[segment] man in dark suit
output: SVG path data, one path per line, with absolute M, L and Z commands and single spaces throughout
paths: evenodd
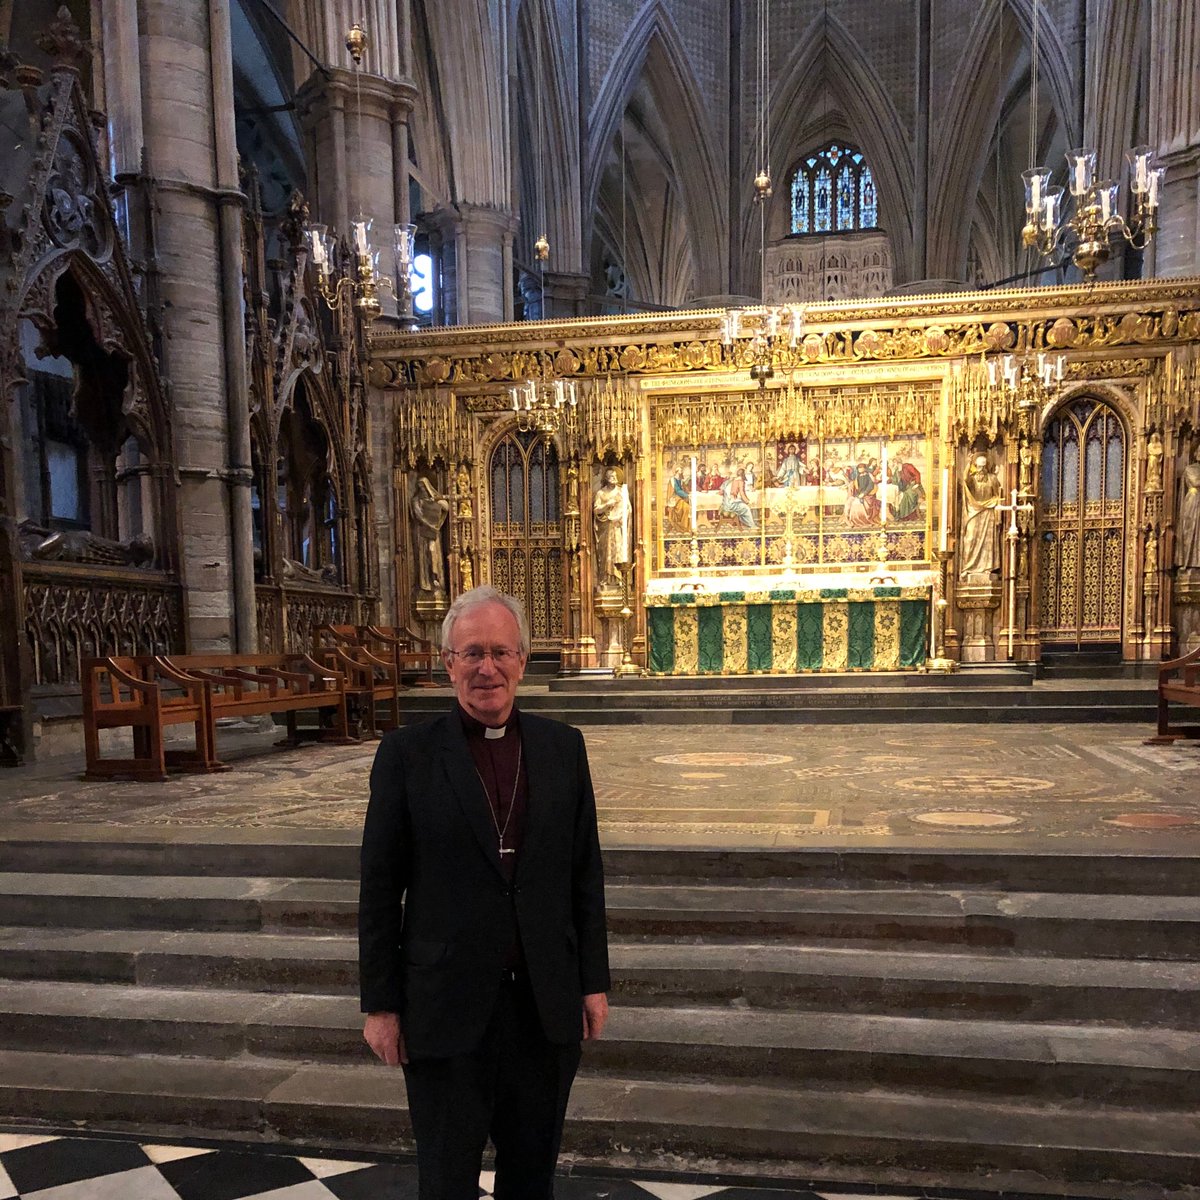
M 518 711 L 514 702 L 529 650 L 528 626 L 521 603 L 489 586 L 458 596 L 442 624 L 442 654 L 458 702 L 447 715 L 387 734 L 375 755 L 362 849 L 359 920 L 361 997 L 365 1039 L 382 1062 L 403 1065 L 417 1150 L 420 1200 L 475 1200 L 483 1151 L 489 1135 L 495 1148 L 497 1200 L 550 1200 L 568 1094 L 580 1059 L 580 1040 L 599 1037 L 606 1019 L 609 981 L 602 870 L 594 798 L 582 735 L 570 726 Z

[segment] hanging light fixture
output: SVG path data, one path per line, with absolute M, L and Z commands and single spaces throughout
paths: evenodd
M 1018 409 L 1025 411 L 1040 410 L 1054 400 L 1062 384 L 1065 367 L 1065 355 L 1039 352 L 1035 354 L 1026 354 L 1019 358 L 1009 353 L 999 358 L 982 357 L 990 386 L 1006 393 L 1015 399 Z
M 1165 168 L 1156 164 L 1154 149 L 1139 145 L 1125 152 L 1130 171 L 1131 212 L 1128 221 L 1121 213 L 1121 183 L 1113 179 L 1096 180 L 1097 152 L 1085 146 L 1066 152 L 1067 186 L 1052 186 L 1053 170 L 1047 166 L 1035 166 L 1037 138 L 1040 0 L 1034 0 L 1033 11 L 1029 154 L 1030 168 L 1023 173 L 1026 219 L 1022 232 L 1023 245 L 1051 258 L 1061 245 L 1070 248 L 1071 261 L 1090 280 L 1111 255 L 1113 244 L 1123 240 L 1137 250 L 1145 249 L 1156 232 Z M 1075 204 L 1069 218 L 1066 214 L 1067 194 Z
M 549 440 L 563 430 L 576 427 L 578 398 L 576 381 L 557 378 L 530 379 L 510 387 L 509 391 L 519 430 L 526 433 L 537 433 Z
M 774 306 L 763 305 L 746 308 L 731 308 L 724 314 L 721 324 L 721 339 L 735 365 L 742 356 L 736 347 L 740 341 L 749 341 L 751 362 L 750 371 L 751 379 L 764 389 L 768 380 L 774 377 L 776 368 L 786 371 L 794 369 L 801 361 L 800 349 L 805 327 L 805 313 L 802 304 L 787 304 Z
M 333 312 L 341 312 L 344 303 L 349 302 L 364 321 L 370 323 L 381 314 L 380 288 L 398 295 L 402 323 L 412 320 L 411 270 L 413 261 L 415 225 L 399 224 L 393 227 L 393 250 L 398 284 L 389 276 L 379 276 L 379 252 L 371 245 L 372 219 L 361 211 L 351 222 L 348 252 L 343 263 L 340 239 L 323 224 L 311 223 L 305 227 L 306 240 L 317 277 L 318 291 Z M 370 42 L 364 27 L 355 21 L 346 34 L 345 44 L 354 64 L 356 99 L 356 124 L 360 153 L 362 143 L 361 66 Z
M 778 367 L 790 369 L 798 364 L 798 349 L 804 327 L 804 311 L 801 305 L 767 305 L 766 240 L 767 202 L 773 192 L 770 162 L 770 48 L 769 0 L 758 0 L 757 16 L 756 105 L 755 131 L 757 168 L 753 181 L 753 202 L 759 212 L 760 305 L 749 308 L 730 308 L 724 315 L 721 326 L 722 344 L 729 348 L 735 365 L 741 357 L 736 348 L 739 340 L 749 340 L 751 360 L 750 376 L 763 389 Z

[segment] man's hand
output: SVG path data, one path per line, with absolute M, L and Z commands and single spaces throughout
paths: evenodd
M 395 1066 L 408 1063 L 408 1058 L 404 1038 L 402 1033 L 398 1014 L 391 1012 L 374 1012 L 367 1015 L 364 1026 L 364 1038 L 377 1057 L 388 1066 Z
M 583 996 L 583 1019 L 582 1023 L 583 1033 L 583 1040 L 594 1040 L 600 1038 L 608 1016 L 608 1005 L 606 993 L 596 993 Z

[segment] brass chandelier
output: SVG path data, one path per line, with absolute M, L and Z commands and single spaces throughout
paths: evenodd
M 578 399 L 576 381 L 558 378 L 529 379 L 509 389 L 519 432 L 537 433 L 549 440 L 561 431 L 576 429 Z
M 1097 154 L 1094 148 L 1082 147 L 1066 152 L 1067 186 L 1052 186 L 1052 168 L 1034 165 L 1038 133 L 1038 96 L 1040 0 L 1034 0 L 1031 46 L 1031 76 L 1029 154 L 1030 168 L 1024 172 L 1026 221 L 1021 232 L 1024 246 L 1051 258 L 1061 245 L 1070 247 L 1071 260 L 1089 281 L 1111 256 L 1113 245 L 1124 241 L 1137 250 L 1145 249 L 1156 232 L 1165 168 L 1156 164 L 1154 149 L 1144 144 L 1125 151 L 1130 170 L 1129 187 L 1132 199 L 1128 220 L 1122 215 L 1121 184 L 1119 180 L 1096 178 Z M 1067 195 L 1075 203 L 1070 215 L 1066 216 Z
M 1065 355 L 1040 351 L 1035 354 L 1025 354 L 1020 358 L 1008 353 L 999 358 L 984 358 L 989 384 L 1014 399 L 1019 410 L 1042 409 L 1052 401 L 1061 387 L 1065 368 Z
M 379 252 L 371 244 L 372 219 L 361 211 L 351 223 L 349 245 L 344 244 L 325 224 L 309 223 L 304 230 L 313 265 L 316 270 L 318 292 L 335 315 L 343 312 L 347 303 L 368 324 L 381 315 L 380 290 L 385 288 L 397 297 L 399 318 L 403 327 L 413 328 L 411 275 L 416 227 L 407 223 L 393 225 L 393 247 L 395 278 L 379 274 Z M 354 63 L 356 91 L 356 112 L 360 146 L 362 145 L 360 76 L 362 60 L 370 41 L 361 23 L 355 22 L 346 34 L 345 43 Z

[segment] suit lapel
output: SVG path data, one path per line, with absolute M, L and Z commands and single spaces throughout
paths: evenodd
M 523 713 L 521 717 L 521 730 L 528 790 L 526 824 L 517 866 L 518 876 L 536 853 L 538 843 L 553 813 L 553 801 L 556 785 L 562 790 L 554 738 L 550 734 L 553 727 Z
M 474 766 L 474 761 L 457 713 L 453 712 L 446 718 L 443 731 L 442 762 L 450 787 L 468 823 L 472 829 L 485 855 L 498 873 L 503 874 L 500 863 L 498 839 L 486 793 Z

